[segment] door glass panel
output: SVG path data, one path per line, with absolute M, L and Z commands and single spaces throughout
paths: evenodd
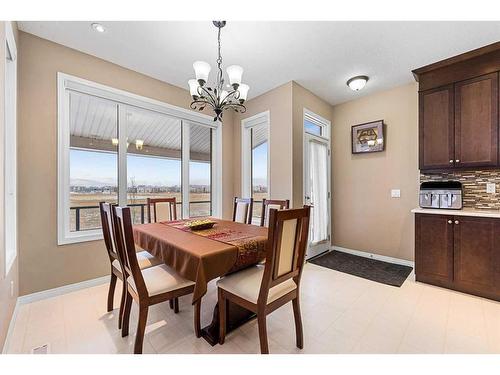
M 252 224 L 260 224 L 262 209 L 262 199 L 269 199 L 268 190 L 268 129 L 267 125 L 260 125 L 252 128 L 251 131 L 251 170 L 252 192 L 252 197 L 254 200 L 252 219 Z
M 189 206 L 189 216 L 193 217 L 210 216 L 212 212 L 211 198 L 212 184 L 212 135 L 213 129 L 207 127 L 194 124 L 189 124 L 190 128 L 190 149 L 189 172 L 189 195 L 190 199 Z
M 127 204 L 131 209 L 132 218 L 134 224 L 147 222 L 147 198 L 175 197 L 177 202 L 177 213 L 179 218 L 181 211 L 181 121 L 177 119 L 155 112 L 143 110 L 136 108 L 127 108 L 126 114 L 127 136 Z
M 326 143 L 309 140 L 309 187 L 310 201 L 312 205 L 312 209 L 310 231 L 310 242 L 314 244 L 319 242 L 328 240 L 328 169 L 327 165 L 328 159 L 328 148 Z
M 70 174 L 70 231 L 74 232 L 100 228 L 101 226 L 99 207 L 99 201 L 117 203 L 118 198 L 117 173 L 117 104 L 82 94 L 70 93 L 70 148 L 69 152 Z

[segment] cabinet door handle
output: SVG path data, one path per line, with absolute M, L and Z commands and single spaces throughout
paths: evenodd
M 452 220 L 448 220 L 448 224 L 452 224 L 453 223 Z
M 452 164 L 453 162 L 452 158 L 451 160 L 450 158 L 449 163 Z
M 455 219 L 454 224 L 458 225 L 460 223 L 458 222 L 460 221 L 456 220 Z
M 458 159 L 456 159 L 455 162 L 458 163 L 461 161 Z

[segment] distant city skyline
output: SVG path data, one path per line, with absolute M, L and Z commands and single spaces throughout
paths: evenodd
M 113 153 L 75 149 L 70 149 L 70 186 L 96 187 L 111 186 L 117 186 L 117 155 Z M 132 177 L 136 186 L 142 185 L 149 186 L 181 186 L 181 161 L 179 160 L 155 157 L 127 154 L 127 182 L 130 187 Z M 252 156 L 253 173 L 252 178 L 254 186 L 267 186 L 267 142 L 253 149 Z M 190 185 L 210 185 L 211 168 L 209 163 L 191 161 L 189 174 L 190 178 Z
M 70 149 L 70 185 L 89 186 L 117 186 L 117 155 L 112 153 L 98 152 L 94 151 Z M 162 186 L 180 186 L 181 182 L 181 161 L 179 160 L 128 154 L 127 157 L 127 174 L 128 186 L 131 182 L 131 178 L 135 178 L 135 185 Z M 210 163 L 190 161 L 190 185 L 210 185 Z

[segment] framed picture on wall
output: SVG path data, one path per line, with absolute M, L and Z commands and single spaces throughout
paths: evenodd
M 352 126 L 351 136 L 352 154 L 379 152 L 384 151 L 385 147 L 384 125 L 383 120 L 379 120 L 371 122 Z

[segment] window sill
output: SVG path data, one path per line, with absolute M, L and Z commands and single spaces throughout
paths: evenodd
M 98 241 L 103 239 L 102 230 L 88 230 L 90 231 L 72 232 L 61 235 L 58 239 L 58 246 L 93 241 Z

